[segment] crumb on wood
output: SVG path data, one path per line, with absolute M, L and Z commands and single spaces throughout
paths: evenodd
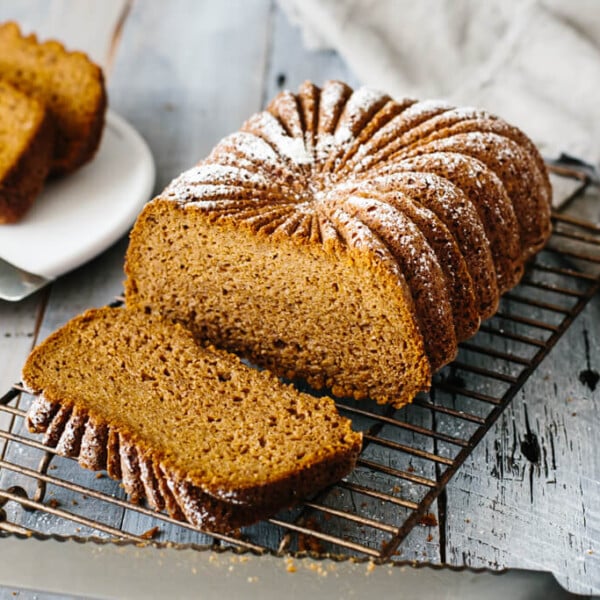
M 376 568 L 376 564 L 372 561 L 368 561 L 366 569 L 366 574 L 368 575 L 372 573 Z
M 428 542 L 432 542 L 434 538 L 432 534 L 431 533 L 427 536 L 426 541 Z
M 60 502 L 55 498 L 51 498 L 47 503 L 47 506 L 54 509 L 58 508 L 60 506 Z
M 157 526 L 154 527 L 149 529 L 140 535 L 141 538 L 145 540 L 149 540 L 153 539 L 157 536 L 161 529 Z
M 104 478 L 104 473 L 102 472 L 97 472 L 95 476 L 96 479 L 100 479 Z
M 286 571 L 289 573 L 294 573 L 297 571 L 296 567 L 292 558 L 288 557 L 285 561 L 286 565 Z
M 427 513 L 424 515 L 419 520 L 419 524 L 421 525 L 430 527 L 439 525 L 436 516 L 432 513 Z
M 78 504 L 77 500 L 73 499 L 72 498 L 72 502 L 71 500 L 73 506 L 77 506 Z
M 401 487 L 398 485 L 394 485 L 392 490 L 394 494 L 397 494 L 401 492 Z
M 412 473 L 415 471 L 414 467 L 411 465 L 409 465 L 407 469 L 407 472 Z

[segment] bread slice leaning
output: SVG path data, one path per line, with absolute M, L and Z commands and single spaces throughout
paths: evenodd
M 133 501 L 145 496 L 151 506 L 204 528 L 225 532 L 260 520 L 339 480 L 353 468 L 361 446 L 361 434 L 352 431 L 350 420 L 340 417 L 331 398 L 316 398 L 281 383 L 272 373 L 247 368 L 237 357 L 212 347 L 201 347 L 185 328 L 135 310 L 107 308 L 91 310 L 67 323 L 33 351 L 23 368 L 23 383 L 36 396 L 28 413 L 28 425 L 33 432 L 45 432 L 44 443 L 66 456 L 77 457 L 82 467 L 107 470 L 110 476 L 121 479 Z
M 51 165 L 53 148 L 54 134 L 52 123 L 44 106 L 36 100 L 25 95 L 9 84 L 0 79 L 0 224 L 13 223 L 21 219 L 29 209 L 40 192 Z
M 46 106 L 56 126 L 56 132 L 52 168 L 52 175 L 63 175 L 71 172 L 89 161 L 94 155 L 99 145 L 103 129 L 107 102 L 103 73 L 83 52 L 68 52 L 62 44 L 54 40 L 39 42 L 35 35 L 23 36 L 15 22 L 0 23 L 0 79 L 7 81 L 23 92 L 35 98 Z

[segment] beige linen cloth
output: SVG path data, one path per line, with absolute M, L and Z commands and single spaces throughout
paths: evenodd
M 278 0 L 291 20 L 301 26 L 306 44 L 312 48 L 333 48 L 342 55 L 362 83 L 385 91 L 395 97 L 442 98 L 458 104 L 483 107 L 503 117 L 528 133 L 548 158 L 565 152 L 595 164 L 600 164 L 600 0 Z

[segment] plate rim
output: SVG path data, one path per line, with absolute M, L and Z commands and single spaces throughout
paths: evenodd
M 105 251 L 126 233 L 130 229 L 141 209 L 152 197 L 156 180 L 156 167 L 153 155 L 146 140 L 130 122 L 109 107 L 105 116 L 105 130 L 110 128 L 113 134 L 133 147 L 135 154 L 139 156 L 138 162 L 140 166 L 144 184 L 136 195 L 140 199 L 138 203 L 131 202 L 131 210 L 127 212 L 127 218 L 123 218 L 123 223 L 98 238 L 95 243 L 81 251 L 75 253 L 70 257 L 64 258 L 47 268 L 31 269 L 30 265 L 14 260 L 14 257 L 6 257 L 0 253 L 0 259 L 18 269 L 46 279 L 50 282 L 71 271 L 87 263 Z M 93 164 L 94 158 L 88 164 Z

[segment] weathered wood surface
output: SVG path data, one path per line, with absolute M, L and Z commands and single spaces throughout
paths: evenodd
M 115 34 L 126 3 L 122 1 L 40 0 L 0 0 L 0 19 L 18 19 L 26 29 L 62 38 L 68 45 L 89 50 L 107 68 L 110 106 L 133 124 L 148 141 L 157 165 L 157 191 L 176 175 L 206 154 L 219 138 L 234 130 L 283 86 L 293 89 L 306 78 L 321 82 L 331 77 L 358 83 L 336 53 L 305 51 L 299 35 L 271 0 L 201 3 L 187 0 L 165 3 L 158 0 L 133 1 L 119 36 Z M 396 558 L 498 568 L 509 566 L 552 570 L 563 584 L 578 592 L 600 592 L 600 460 L 595 441 L 600 423 L 597 407 L 600 393 L 579 380 L 582 370 L 600 370 L 600 297 L 593 300 L 448 486 L 440 527 L 416 527 L 400 549 Z M 57 281 L 53 286 L 18 305 L 0 302 L 0 390 L 4 390 L 19 379 L 20 367 L 32 344 L 86 308 L 105 304 L 121 291 L 123 257 L 127 241 L 123 239 L 94 261 Z M 154 523 L 134 512 L 105 507 L 88 499 L 76 499 L 82 511 L 100 511 L 99 518 L 109 524 L 141 533 Z M 119 486 L 107 480 L 94 480 L 70 461 L 56 460 L 56 473 L 120 495 Z M 394 524 L 399 517 L 351 493 L 346 500 L 362 514 Z M 47 526 L 60 533 L 73 533 L 74 525 L 66 522 L 45 523 L 45 516 L 26 514 L 22 518 L 32 526 Z M 354 480 L 388 490 L 395 482 L 361 469 Z M 251 529 L 252 539 L 274 546 L 274 528 L 261 525 Z M 179 528 L 161 528 L 162 539 L 204 541 Z M 410 421 L 429 427 L 430 414 L 415 408 L 408 410 Z M 404 464 L 424 475 L 436 478 L 432 465 Z M 389 431 L 401 441 L 417 443 L 415 435 Z M 374 446 L 368 450 L 374 459 L 387 460 L 384 450 Z M 359 529 L 347 534 L 358 543 L 364 543 Z M 433 441 L 421 441 L 423 450 L 434 451 Z M 68 503 L 73 499 L 57 492 L 59 502 Z M 535 440 L 539 446 L 539 455 L 529 452 Z M 1 474 L 0 487 L 9 475 Z

